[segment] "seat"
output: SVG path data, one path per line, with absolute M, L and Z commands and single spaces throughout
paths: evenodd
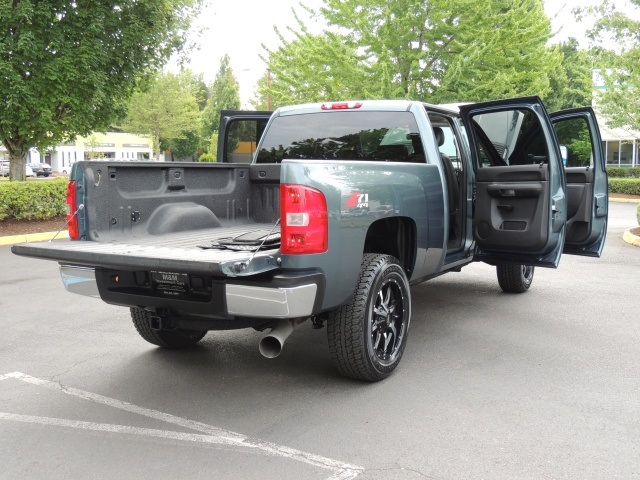
M 448 202 L 450 217 L 450 232 L 454 232 L 456 214 L 458 209 L 460 188 L 453 164 L 448 156 L 440 151 L 440 154 L 447 183 L 448 191 Z M 433 127 L 434 136 L 438 147 L 443 146 L 445 139 L 445 137 L 443 129 L 439 127 Z
M 425 158 L 424 151 L 421 139 L 419 133 L 407 133 L 407 138 L 411 140 L 413 152 L 409 156 L 409 161 L 416 163 L 425 163 Z
M 407 148 L 402 145 L 396 144 L 394 145 L 380 145 L 377 150 L 373 154 L 373 158 L 375 159 L 397 161 L 401 161 L 405 162 L 408 161 L 408 153 Z

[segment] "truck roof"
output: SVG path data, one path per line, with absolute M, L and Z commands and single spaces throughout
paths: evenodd
M 357 111 L 408 111 L 413 103 L 417 103 L 439 109 L 447 110 L 453 113 L 459 113 L 458 104 L 448 104 L 438 105 L 412 100 L 356 100 L 354 101 L 344 101 L 302 104 L 280 107 L 277 111 L 277 115 L 282 116 L 312 113 L 350 110 Z

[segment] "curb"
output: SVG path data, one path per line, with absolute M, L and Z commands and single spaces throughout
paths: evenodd
M 613 197 L 609 197 L 609 202 L 624 203 L 631 203 L 640 204 L 640 198 L 629 198 Z
M 34 234 L 19 235 L 0 237 L 0 246 L 7 246 L 22 243 L 26 243 L 46 241 L 52 240 L 55 236 L 56 239 L 68 239 L 68 231 L 63 230 L 56 236 L 57 232 L 34 233 Z
M 640 237 L 630 232 L 634 229 L 638 227 L 634 227 L 629 229 L 628 229 L 624 232 L 623 236 L 623 240 L 627 243 L 634 246 L 639 247 L 640 247 Z

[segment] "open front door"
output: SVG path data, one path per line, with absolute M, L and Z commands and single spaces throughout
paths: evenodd
M 566 188 L 561 153 L 550 120 L 539 97 L 526 97 L 464 106 L 460 108 L 475 165 L 476 181 L 475 203 L 473 217 L 473 232 L 476 243 L 476 258 L 491 264 L 508 263 L 553 267 L 557 266 L 563 249 L 567 211 L 565 194 Z
M 221 113 L 218 140 L 217 161 L 227 163 L 251 163 L 258 143 L 265 129 L 272 112 L 268 111 L 241 111 L 223 110 Z
M 608 209 L 608 185 L 605 161 L 600 134 L 595 115 L 592 109 L 588 107 L 557 112 L 550 115 L 559 144 L 565 167 L 567 190 L 567 221 L 565 245 L 562 253 L 600 257 L 606 236 Z

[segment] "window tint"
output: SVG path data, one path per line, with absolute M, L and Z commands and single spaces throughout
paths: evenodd
M 260 120 L 239 118 L 228 124 L 226 132 L 226 142 L 225 146 L 226 152 L 226 161 L 229 163 L 251 163 L 261 135 L 266 125 L 266 120 Z
M 478 142 L 479 155 L 482 167 L 501 166 L 526 165 L 548 163 L 548 154 L 547 147 L 540 123 L 536 115 L 531 110 L 524 109 L 520 110 L 510 110 L 480 114 L 472 117 L 472 122 Z
M 573 118 L 554 122 L 553 126 L 559 141 L 562 156 L 565 167 L 594 166 L 593 153 L 593 145 L 586 119 L 582 118 Z
M 265 136 L 257 158 L 257 163 L 280 163 L 283 159 L 328 160 L 382 160 L 406 162 L 424 162 L 424 154 L 414 115 L 408 112 L 389 112 L 347 111 L 285 116 L 275 118 Z

